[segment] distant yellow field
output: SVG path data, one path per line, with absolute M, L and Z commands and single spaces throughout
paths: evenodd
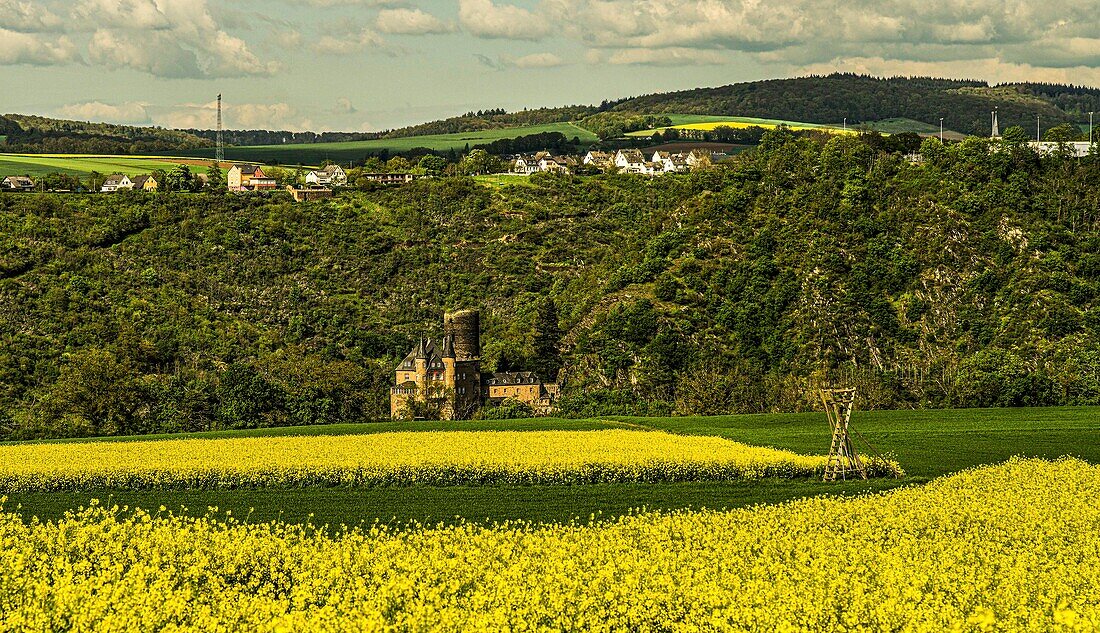
M 641 137 L 650 136 L 656 132 L 670 129 L 711 131 L 717 128 L 722 127 L 737 129 L 744 129 L 755 127 L 766 129 L 773 129 L 783 124 L 790 129 L 800 131 L 815 130 L 835 134 L 857 134 L 858 130 L 840 128 L 826 125 L 787 123 L 775 123 L 762 120 L 723 120 L 681 124 L 654 129 L 629 133 L 628 136 L 637 136 Z
M 661 432 L 604 430 L 600 431 L 464 432 L 402 432 L 340 436 L 312 436 L 31 444 L 0 446 L 0 492 L 66 490 L 97 488 L 142 489 L 269 487 L 493 484 L 570 484 L 603 482 L 719 480 L 811 476 L 824 468 L 825 458 L 737 443 L 717 437 L 675 435 Z

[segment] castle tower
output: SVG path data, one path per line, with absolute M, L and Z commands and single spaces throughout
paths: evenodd
M 444 387 L 454 389 L 456 385 L 456 358 L 453 335 L 449 334 L 445 334 L 443 338 L 443 343 L 441 360 L 444 366 Z
M 421 338 L 415 352 L 415 366 L 416 382 L 422 393 L 426 393 L 428 388 L 428 357 L 427 344 L 425 339 Z
M 444 314 L 444 336 L 450 335 L 453 337 L 456 360 L 461 361 L 480 360 L 480 315 L 478 310 L 463 310 Z

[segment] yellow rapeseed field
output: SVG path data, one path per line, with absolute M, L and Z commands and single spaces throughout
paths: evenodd
M 340 436 L 306 436 L 73 443 L 49 443 L 0 446 L 0 492 L 79 490 L 91 488 L 140 489 L 204 488 L 209 489 L 278 486 L 353 486 L 488 484 L 569 484 L 603 482 L 655 482 L 809 476 L 823 469 L 825 458 L 742 444 L 719 438 L 627 430 L 586 431 L 468 432 L 403 432 Z
M 816 498 L 734 511 L 642 514 L 590 525 L 442 527 L 393 531 L 382 527 L 336 533 L 279 524 L 243 524 L 98 508 L 46 525 L 0 513 L 0 630 L 149 631 L 377 631 L 1096 631 L 1100 622 L 1100 467 L 1066 458 L 1058 462 L 1015 460 L 881 495 L 846 498 Z

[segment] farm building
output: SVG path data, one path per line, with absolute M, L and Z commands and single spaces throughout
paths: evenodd
M 7 191 L 33 191 L 35 184 L 33 180 L 26 176 L 7 176 L 0 183 L 0 189 Z

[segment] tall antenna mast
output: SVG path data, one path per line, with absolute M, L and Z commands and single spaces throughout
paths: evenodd
M 217 121 L 216 144 L 216 152 L 215 159 L 219 166 L 224 162 L 223 124 L 222 113 L 222 96 L 220 93 L 217 97 Z

